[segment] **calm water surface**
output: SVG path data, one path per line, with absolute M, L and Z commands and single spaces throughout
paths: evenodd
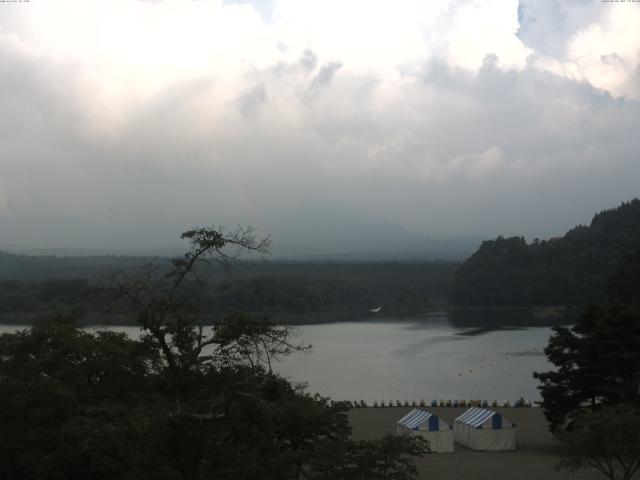
M 300 331 L 299 341 L 313 345 L 312 355 L 299 355 L 278 365 L 278 370 L 293 380 L 306 379 L 309 384 L 309 390 L 338 399 L 373 401 L 470 398 L 505 400 L 515 400 L 521 396 L 533 400 L 538 399 L 537 383 L 532 377 L 532 372 L 549 370 L 550 366 L 542 352 L 552 331 L 547 327 L 538 327 L 484 331 L 480 333 L 475 329 L 453 328 L 445 322 L 404 321 L 369 323 L 348 323 L 305 326 Z
M 521 396 L 533 400 L 539 399 L 536 382 L 532 377 L 532 371 L 545 371 L 551 367 L 542 353 L 551 333 L 550 327 L 529 327 L 509 328 L 503 325 L 497 329 L 455 325 L 444 315 L 410 320 L 383 319 L 373 322 L 334 323 L 302 326 L 297 329 L 297 342 L 313 345 L 311 353 L 294 355 L 275 365 L 275 369 L 295 382 L 308 382 L 310 392 L 342 400 L 360 400 L 373 401 L 470 398 L 513 401 Z M 111 327 L 137 337 L 140 329 L 133 327 Z M 1 325 L 0 332 L 15 331 L 17 327 Z

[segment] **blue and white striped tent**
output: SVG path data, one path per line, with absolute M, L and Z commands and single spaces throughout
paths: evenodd
M 454 421 L 469 425 L 474 428 L 488 428 L 488 426 L 484 426 L 487 421 L 491 418 L 491 426 L 489 427 L 495 429 L 502 428 L 502 415 L 499 413 L 494 411 L 476 407 L 472 407 L 454 420 Z
M 456 418 L 454 424 L 454 437 L 456 442 L 460 444 L 476 450 L 512 450 L 516 448 L 516 442 L 515 425 L 498 412 L 476 407 L 472 407 Z
M 423 410 L 414 409 L 397 422 L 396 433 L 401 434 L 418 435 L 423 437 L 428 440 L 431 451 L 438 453 L 449 452 L 453 452 L 453 433 L 448 423 L 444 421 L 434 414 Z

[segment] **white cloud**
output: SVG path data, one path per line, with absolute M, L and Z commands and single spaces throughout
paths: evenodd
M 521 69 L 525 67 L 528 57 L 532 51 L 524 45 L 516 35 L 519 27 L 517 15 L 518 0 L 475 0 L 463 4 L 453 12 L 448 52 L 450 64 L 473 70 L 479 69 L 482 65 L 486 56 L 492 54 L 496 56 L 498 64 L 502 67 Z
M 603 23 L 593 23 L 575 33 L 569 42 L 568 51 L 568 61 L 578 66 L 585 79 L 595 86 L 608 91 L 615 95 L 631 95 L 638 97 L 637 85 L 631 85 L 629 79 L 638 80 L 633 76 L 640 66 L 640 5 L 628 4 L 624 4 L 611 8 Z M 635 87 L 635 91 L 629 89 Z
M 470 0 L 385 2 L 277 1 L 270 23 L 247 3 L 228 5 L 218 1 L 64 1 L 29 4 L 0 20 L 0 128 L 0 211 L 11 205 L 11 220 L 0 220 L 8 241 L 45 238 L 52 243 L 103 241 L 110 244 L 173 237 L 185 224 L 241 221 L 260 224 L 310 203 L 316 212 L 340 207 L 359 218 L 372 217 L 426 233 L 490 235 L 500 233 L 556 234 L 601 207 L 612 206 L 636 193 L 640 168 L 637 161 L 638 77 L 638 8 L 612 9 L 600 4 L 573 17 L 572 8 L 564 8 L 556 37 L 564 48 L 549 48 L 543 20 L 555 12 L 541 7 L 519 20 L 517 1 Z
M 616 96 L 628 96 L 640 98 L 640 88 L 638 84 L 638 72 L 640 65 L 640 5 L 636 3 L 618 3 L 592 4 L 577 2 L 557 5 L 559 12 L 554 8 L 545 8 L 541 5 L 550 6 L 545 2 L 534 3 L 526 0 L 523 9 L 527 12 L 534 12 L 523 19 L 524 25 L 521 37 L 530 42 L 540 55 L 532 62 L 538 67 L 575 80 L 587 82 Z M 554 48 L 550 47 L 549 42 L 554 42 Z

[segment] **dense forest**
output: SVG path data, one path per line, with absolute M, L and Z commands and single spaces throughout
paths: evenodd
M 477 251 L 462 264 L 451 262 L 355 262 L 237 261 L 229 271 L 214 265 L 204 266 L 197 281 L 191 285 L 195 305 L 211 323 L 218 321 L 230 313 L 241 311 L 274 316 L 282 323 L 304 323 L 368 318 L 369 310 L 381 305 L 385 315 L 397 316 L 412 315 L 443 306 L 459 307 L 457 315 L 464 323 L 464 307 L 512 307 L 579 306 L 603 301 L 607 294 L 608 279 L 621 257 L 640 247 L 640 200 L 635 199 L 616 208 L 596 214 L 589 226 L 576 226 L 563 237 L 528 243 L 523 237 L 499 238 L 483 242 Z M 142 271 L 150 265 L 157 271 L 170 268 L 170 258 L 110 256 L 65 257 L 16 255 L 0 252 L 0 323 L 30 323 L 37 317 L 59 311 L 80 311 L 85 323 L 108 324 L 131 322 L 130 312 L 122 305 L 114 306 L 107 287 L 116 277 Z
M 502 238 L 483 242 L 477 251 L 459 267 L 456 273 L 452 288 L 452 297 L 455 305 L 522 306 L 574 305 L 602 302 L 606 297 L 609 277 L 622 257 L 640 247 L 640 200 L 635 199 L 612 209 L 603 211 L 595 215 L 589 226 L 578 226 L 570 230 L 564 237 L 527 243 L 523 237 Z
M 228 272 L 215 265 L 203 267 L 199 279 L 207 284 L 203 289 L 195 280 L 191 286 L 194 304 L 213 323 L 229 313 L 240 311 L 277 316 L 283 322 L 298 323 L 360 318 L 366 318 L 369 309 L 382 305 L 386 315 L 409 315 L 446 302 L 449 288 L 457 264 L 442 262 L 421 263 L 269 262 L 236 262 Z M 150 264 L 160 271 L 169 267 L 169 259 L 136 257 L 31 257 L 0 253 L 0 321 L 6 323 L 30 323 L 34 317 L 57 311 L 82 310 L 84 321 L 98 324 L 129 323 L 131 318 L 122 305 L 114 306 L 107 288 L 115 277 L 143 269 Z

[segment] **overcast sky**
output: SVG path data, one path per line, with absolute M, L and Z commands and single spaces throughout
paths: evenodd
M 196 224 L 254 224 L 283 245 L 317 241 L 340 246 L 344 239 L 390 242 L 394 235 L 439 237 L 517 235 L 543 238 L 562 234 L 572 225 L 589 222 L 594 213 L 640 194 L 640 3 L 607 3 L 600 0 L 266 0 L 225 2 L 213 0 L 33 0 L 25 3 L 0 3 L 0 247 L 85 247 L 122 249 L 173 245 L 182 230 Z

